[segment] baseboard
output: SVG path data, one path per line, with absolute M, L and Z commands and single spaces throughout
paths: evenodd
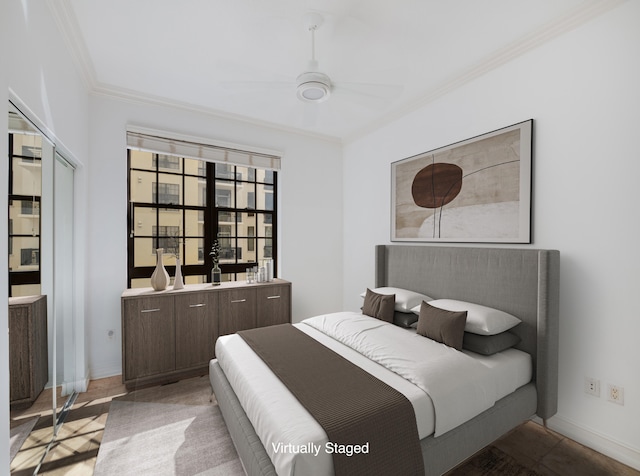
M 79 393 L 86 392 L 88 387 L 89 381 L 88 368 L 87 370 L 87 374 L 82 377 L 69 382 L 63 382 L 61 385 L 62 391 L 61 395 L 65 396 L 69 395 L 75 391 Z
M 121 362 L 118 361 L 117 363 L 106 364 L 101 366 L 97 366 L 91 367 L 90 372 L 90 379 L 93 380 L 104 378 L 111 377 L 122 374 L 122 367 Z
M 547 421 L 547 427 L 581 444 L 597 451 L 616 460 L 637 470 L 640 470 L 640 450 L 632 448 L 625 444 L 612 439 L 591 429 L 586 428 L 569 420 L 556 415 Z

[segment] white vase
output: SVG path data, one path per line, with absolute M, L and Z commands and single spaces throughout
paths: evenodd
M 159 247 L 156 251 L 157 255 L 157 262 L 156 267 L 150 279 L 152 288 L 156 291 L 160 291 L 166 289 L 169 283 L 169 277 L 168 273 L 164 267 L 163 260 L 163 255 L 164 249 Z
M 173 289 L 176 290 L 183 289 L 184 287 L 183 276 L 182 277 L 180 257 L 176 257 L 176 269 L 175 273 Z

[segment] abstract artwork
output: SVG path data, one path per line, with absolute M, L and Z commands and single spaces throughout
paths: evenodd
M 396 241 L 530 243 L 532 136 L 533 119 L 392 163 L 392 175 L 391 240 Z

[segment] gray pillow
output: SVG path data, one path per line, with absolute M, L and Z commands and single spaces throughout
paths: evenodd
M 393 321 L 394 324 L 400 327 L 406 328 L 410 328 L 413 324 L 417 322 L 418 316 L 410 311 L 410 313 L 395 311 Z
M 426 337 L 454 348 L 458 350 L 462 350 L 462 344 L 467 315 L 466 311 L 457 312 L 444 310 L 430 305 L 423 301 L 421 305 L 417 328 L 417 333 Z
M 362 310 L 363 314 L 391 323 L 393 322 L 395 306 L 395 295 L 385 295 L 379 294 L 367 289 Z
M 482 355 L 491 355 L 503 351 L 516 345 L 521 341 L 520 337 L 508 331 L 506 331 L 499 334 L 487 336 L 466 332 L 464 332 L 463 341 L 463 348 Z

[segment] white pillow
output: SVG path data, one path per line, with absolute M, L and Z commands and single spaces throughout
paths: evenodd
M 415 306 L 420 306 L 423 300 L 426 301 L 431 301 L 433 298 L 423 294 L 399 288 L 391 287 L 378 287 L 370 290 L 378 294 L 389 295 L 395 294 L 395 310 L 401 312 L 410 313 Z M 366 291 L 360 295 L 363 299 L 366 295 Z
M 514 316 L 503 311 L 472 303 L 449 299 L 430 300 L 429 304 L 435 307 L 450 311 L 467 311 L 467 319 L 465 327 L 466 332 L 482 335 L 495 335 L 510 329 L 522 321 Z M 412 308 L 412 312 L 420 315 L 420 305 Z

